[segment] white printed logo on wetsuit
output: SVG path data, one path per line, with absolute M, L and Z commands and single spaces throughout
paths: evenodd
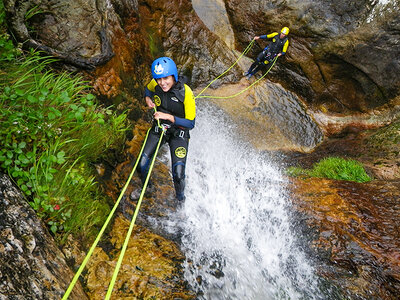
M 173 101 L 178 102 L 180 101 L 175 97 L 171 97 L 172 102 Z
M 164 69 L 161 64 L 157 64 L 155 67 L 154 72 L 155 74 L 159 75 L 163 73 L 164 71 Z

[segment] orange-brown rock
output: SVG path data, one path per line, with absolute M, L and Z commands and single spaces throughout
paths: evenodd
M 181 265 L 184 258 L 176 245 L 172 242 L 152 233 L 148 230 L 140 226 L 135 226 L 126 251 L 113 291 L 112 298 L 121 299 L 195 299 L 194 295 L 186 290 L 184 282 L 180 279 Z M 130 222 L 126 219 L 122 217 L 117 217 L 112 229 L 113 234 L 110 242 L 114 248 L 110 251 L 110 246 L 108 246 L 106 251 L 99 247 L 95 249 L 92 259 L 88 265 L 87 286 L 90 299 L 104 299 L 120 253 L 118 249 L 122 248 Z
M 324 261 L 328 261 L 327 265 L 322 264 L 319 269 L 320 274 L 341 287 L 349 294 L 356 294 L 367 299 L 397 299 L 400 288 L 400 241 L 399 237 L 400 227 L 398 220 L 400 220 L 400 182 L 384 182 L 376 181 L 363 184 L 359 183 L 313 178 L 307 179 L 295 179 L 290 181 L 291 198 L 293 202 L 294 209 L 301 214 L 300 219 L 306 222 L 308 229 L 304 231 L 310 239 L 309 243 L 314 250 L 313 256 Z

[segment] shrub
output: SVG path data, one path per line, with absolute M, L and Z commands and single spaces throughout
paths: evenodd
M 0 167 L 9 174 L 28 198 L 29 203 L 57 237 L 62 238 L 68 233 L 78 233 L 87 237 L 97 232 L 96 226 L 101 226 L 109 212 L 108 200 L 102 195 L 94 177 L 95 171 L 92 163 L 100 158 L 111 147 L 118 147 L 124 142 L 125 132 L 128 128 L 125 113 L 117 115 L 109 109 L 96 104 L 96 97 L 90 93 L 90 88 L 81 77 L 65 72 L 57 72 L 49 66 L 56 60 L 51 57 L 44 57 L 37 52 L 24 53 L 13 46 L 7 35 L 0 32 Z M 0 28 L 2 23 L 1 6 L 0 8 Z

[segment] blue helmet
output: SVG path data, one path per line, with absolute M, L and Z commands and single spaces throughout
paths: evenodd
M 154 79 L 156 79 L 166 77 L 172 75 L 176 78 L 175 79 L 176 83 L 178 80 L 178 73 L 177 68 L 175 63 L 171 58 L 167 57 L 160 57 L 153 62 L 151 68 L 152 75 Z

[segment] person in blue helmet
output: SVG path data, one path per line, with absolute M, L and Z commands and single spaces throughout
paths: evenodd
M 189 141 L 189 130 L 193 129 L 195 125 L 196 108 L 194 95 L 190 87 L 179 80 L 177 68 L 175 63 L 170 57 L 161 57 L 153 61 L 151 69 L 153 79 L 145 86 L 145 94 L 144 98 L 148 108 L 156 108 L 154 115 L 154 121 L 145 144 L 142 154 L 139 161 L 138 170 L 143 184 L 147 176 L 150 164 L 159 140 L 162 129 L 158 127 L 158 119 L 161 126 L 167 129 L 163 138 L 162 144 L 168 143 L 170 150 L 172 165 L 172 175 L 177 199 L 181 201 L 185 199 L 184 191 L 185 187 L 185 172 Z
M 283 27 L 280 33 L 276 32 L 267 35 L 255 36 L 253 40 L 264 39 L 272 39 L 272 43 L 265 47 L 261 53 L 259 53 L 256 59 L 249 69 L 244 75 L 249 79 L 257 72 L 262 69 L 269 69 L 275 57 L 285 55 L 289 45 L 288 35 L 289 33 L 289 27 Z

